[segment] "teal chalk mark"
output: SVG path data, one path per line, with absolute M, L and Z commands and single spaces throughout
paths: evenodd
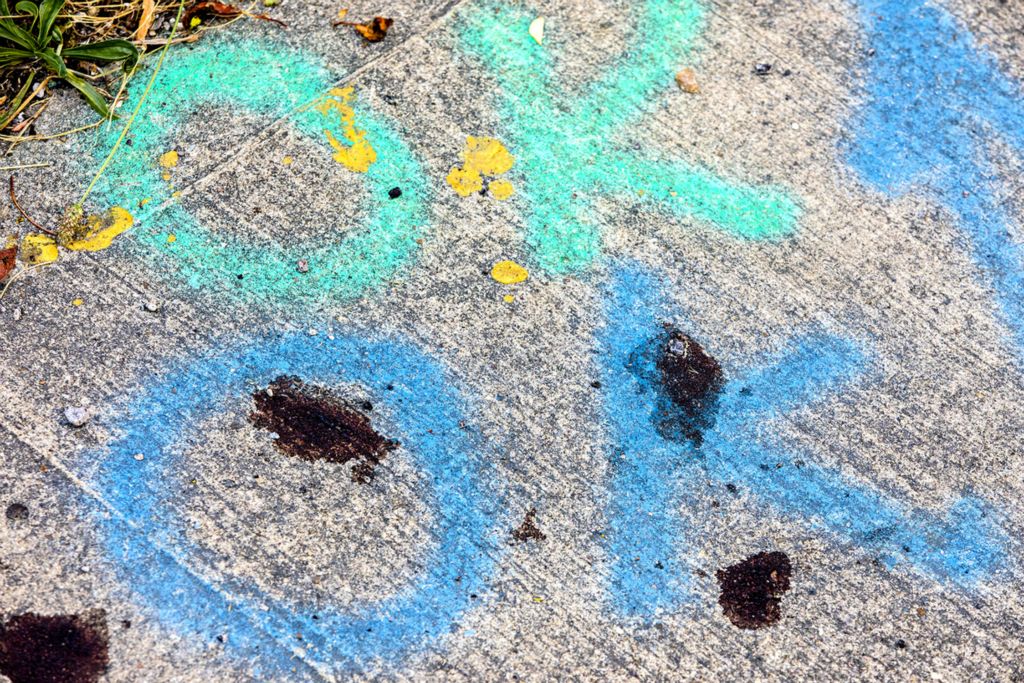
M 315 239 L 282 244 L 260 236 L 216 232 L 202 224 L 172 197 L 173 187 L 163 179 L 158 157 L 173 147 L 189 116 L 208 106 L 222 106 L 272 118 L 292 114 L 290 121 L 303 134 L 323 140 L 324 154 L 332 153 L 323 131 L 328 130 L 345 145 L 346 141 L 335 114 L 326 116 L 311 108 L 297 110 L 327 94 L 335 79 L 309 55 L 282 46 L 254 41 L 207 41 L 196 47 L 171 51 L 130 133 L 131 146 L 123 145 L 94 192 L 93 200 L 106 207 L 120 205 L 134 214 L 137 224 L 133 231 L 137 243 L 174 262 L 178 275 L 192 288 L 222 287 L 288 302 L 326 297 L 353 297 L 390 278 L 412 258 L 427 218 L 423 202 L 426 193 L 424 173 L 398 131 L 381 117 L 355 104 L 357 129 L 365 130 L 378 159 L 358 181 L 367 183 L 371 205 L 359 227 L 347 232 L 341 225 L 323 225 Z M 100 137 L 95 152 L 100 158 L 113 146 L 120 129 L 115 126 Z M 143 89 L 137 85 L 124 111 L 132 110 Z M 308 272 L 300 275 L 295 268 L 299 259 L 308 260 Z M 396 185 L 403 191 L 400 199 L 390 200 L 387 192 Z M 339 215 L 348 199 L 338 196 Z M 149 74 L 141 72 L 135 83 L 145 82 Z M 177 237 L 173 244 L 166 241 L 171 232 Z M 139 209 L 140 201 L 147 198 L 151 201 Z
M 799 214 L 797 203 L 779 188 L 742 186 L 694 165 L 641 155 L 644 142 L 632 138 L 627 126 L 657 105 L 659 94 L 675 88 L 674 75 L 685 63 L 704 24 L 704 6 L 693 0 L 647 0 L 640 15 L 636 41 L 629 46 L 627 55 L 581 94 L 563 92 L 555 78 L 552 55 L 527 34 L 531 17 L 516 9 L 486 5 L 465 16 L 459 35 L 466 51 L 480 59 L 495 75 L 500 86 L 505 139 L 517 162 L 510 174 L 528 211 L 527 240 L 540 267 L 556 274 L 586 269 L 601 253 L 601 235 L 597 221 L 590 217 L 594 193 L 635 197 L 643 190 L 642 201 L 677 215 L 707 221 L 735 236 L 748 239 L 777 239 L 792 234 Z

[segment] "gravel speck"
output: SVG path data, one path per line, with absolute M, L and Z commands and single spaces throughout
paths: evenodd
M 88 408 L 82 407 L 67 407 L 64 411 L 64 416 L 69 425 L 73 427 L 81 427 L 88 423 L 92 417 L 92 413 Z

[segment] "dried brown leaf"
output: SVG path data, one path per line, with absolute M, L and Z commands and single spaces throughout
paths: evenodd
M 143 6 L 142 13 L 139 20 L 139 24 L 134 36 L 136 41 L 143 41 L 147 37 L 148 33 L 152 26 L 155 16 L 155 11 L 156 5 L 155 0 L 143 0 Z
M 192 5 L 182 16 L 182 24 L 190 27 L 192 18 L 201 14 L 220 18 L 231 19 L 243 15 L 256 19 L 275 23 L 283 27 L 287 27 L 284 22 L 264 14 L 249 14 L 236 6 L 214 0 L 203 0 Z
M 15 269 L 17 260 L 18 249 L 16 241 L 12 245 L 0 250 L 0 283 Z
M 344 25 L 352 27 L 354 31 L 360 35 L 366 40 L 373 43 L 382 41 L 386 36 L 388 31 L 393 24 L 393 20 L 389 18 L 376 15 L 371 22 L 365 23 L 338 21 L 334 23 L 334 26 Z

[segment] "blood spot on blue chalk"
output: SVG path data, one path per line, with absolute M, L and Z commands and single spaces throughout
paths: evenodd
M 336 396 L 324 388 L 307 385 L 298 377 L 280 376 L 265 389 L 253 394 L 256 408 L 250 417 L 254 425 L 277 434 L 274 444 L 277 449 L 286 455 L 309 461 L 321 460 L 341 464 L 356 460 L 351 472 L 352 481 L 368 484 L 374 476 L 376 466 L 400 444 L 376 432 L 365 412 L 372 410 L 372 404 L 364 400 L 358 405 Z
M 14 683 L 92 683 L 99 680 L 108 667 L 108 636 L 105 610 L 94 610 L 80 615 L 41 615 L 29 612 L 12 617 L 0 626 L 0 673 L 6 676 Z
M 657 363 L 662 385 L 674 405 L 678 408 L 680 425 L 687 436 L 699 444 L 702 430 L 712 422 L 718 398 L 725 384 L 724 374 L 718 361 L 708 354 L 699 343 L 681 331 L 670 328 L 661 346 Z
M 679 329 L 666 325 L 664 333 L 636 351 L 630 364 L 635 373 L 658 392 L 657 409 L 654 416 L 655 426 L 661 437 L 675 442 L 689 441 L 699 448 L 702 444 L 704 431 L 713 427 L 719 397 L 725 385 L 725 378 L 720 364 L 694 339 Z
M 719 601 L 725 615 L 734 626 L 743 629 L 760 629 L 775 623 L 781 618 L 780 597 L 789 590 L 792 568 L 788 555 L 779 551 L 759 553 L 717 572 L 716 576 L 721 590 Z

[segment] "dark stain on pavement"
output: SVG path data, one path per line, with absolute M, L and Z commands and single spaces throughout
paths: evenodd
M 5 515 L 8 520 L 15 521 L 22 521 L 28 519 L 29 513 L 28 507 L 21 503 L 12 503 L 6 508 Z
M 743 629 L 759 629 L 775 623 L 781 618 L 780 597 L 789 590 L 792 567 L 787 554 L 777 551 L 757 554 L 715 573 L 721 590 L 719 601 L 727 618 L 736 626 Z
M 14 683 L 91 683 L 99 680 L 108 667 L 108 637 L 105 610 L 92 610 L 81 615 L 65 615 L 45 616 L 29 612 L 12 617 L 0 626 L 0 672 Z
M 539 528 L 536 523 L 536 516 L 537 512 L 535 508 L 531 508 L 526 514 L 524 520 L 520 526 L 512 531 L 512 537 L 514 541 L 523 542 L 531 540 L 542 541 L 547 537 Z
M 321 460 L 341 464 L 356 460 L 351 472 L 352 481 L 367 484 L 374 476 L 376 467 L 388 453 L 398 447 L 398 442 L 388 439 L 373 429 L 370 419 L 363 411 L 371 410 L 372 406 L 364 402 L 360 407 L 335 395 L 323 388 L 308 386 L 298 377 L 281 376 L 264 389 L 253 394 L 256 410 L 249 416 L 256 426 L 276 433 L 275 447 L 284 454 L 309 461 Z
M 690 441 L 699 448 L 702 444 L 704 431 L 713 427 L 720 395 L 725 385 L 724 373 L 719 363 L 694 339 L 679 329 L 666 324 L 664 332 L 636 352 L 630 364 L 644 384 L 652 386 L 657 395 L 655 426 L 662 438 L 675 441 Z

